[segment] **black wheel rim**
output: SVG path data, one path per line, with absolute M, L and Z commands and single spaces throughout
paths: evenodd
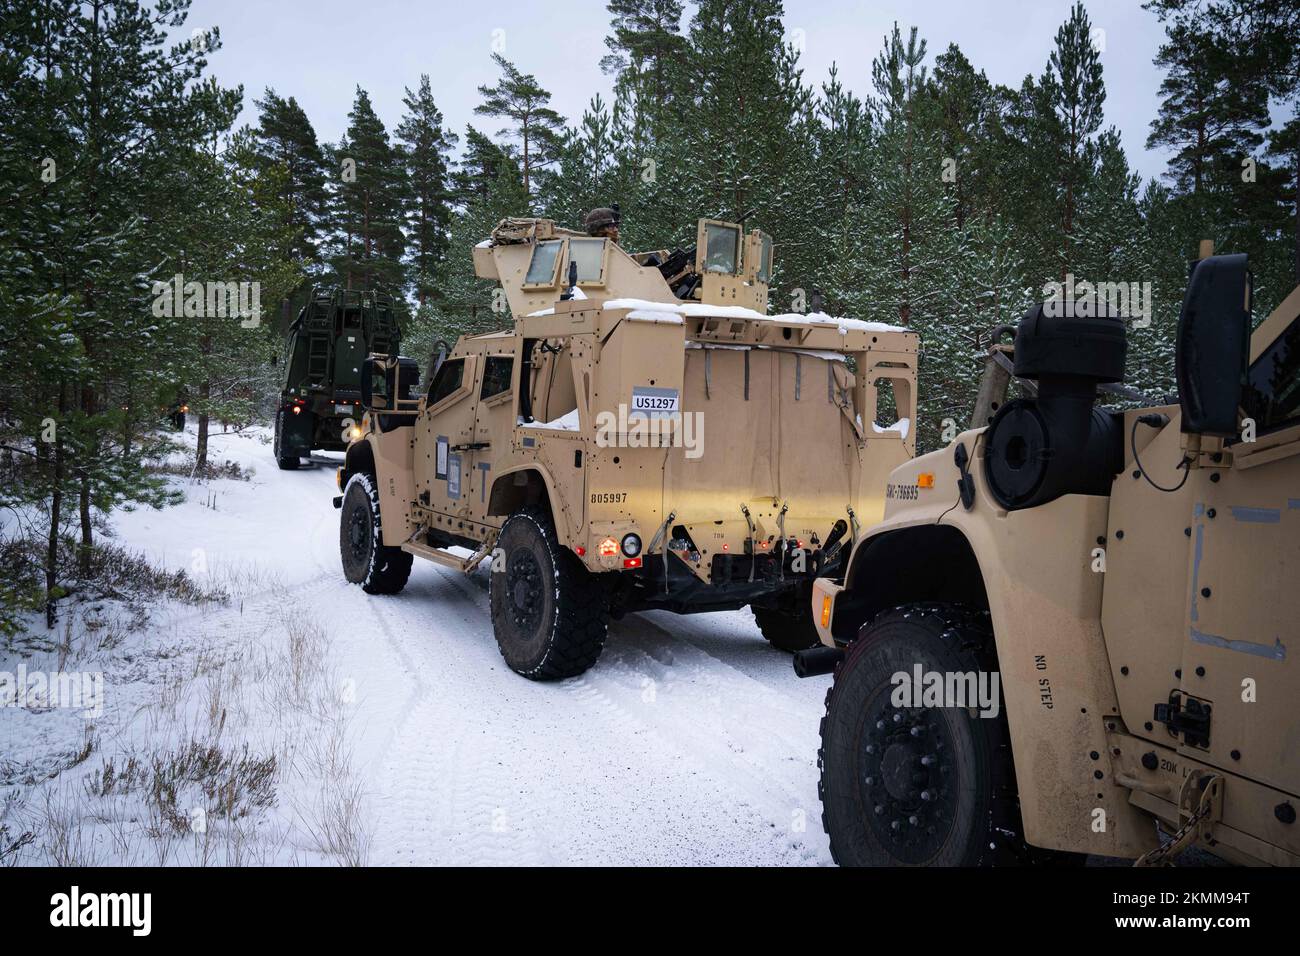
M 352 560 L 358 565 L 363 565 L 368 562 L 372 536 L 370 516 L 366 508 L 357 506 L 352 509 L 348 526 L 348 544 Z
M 507 565 L 505 599 L 506 609 L 517 632 L 523 636 L 532 636 L 540 627 L 544 593 L 541 567 L 531 550 L 519 549 L 510 555 Z
M 868 827 L 883 848 L 902 863 L 922 864 L 936 857 L 944 847 L 955 822 L 959 794 L 952 765 L 955 755 L 951 734 L 942 710 L 930 708 L 897 708 L 891 703 L 889 686 L 877 694 L 874 703 L 867 709 L 860 735 L 859 774 L 860 802 Z

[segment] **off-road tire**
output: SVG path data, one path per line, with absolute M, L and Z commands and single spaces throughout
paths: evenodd
M 273 453 L 280 470 L 295 470 L 299 468 L 300 460 L 298 456 L 282 457 L 281 450 L 283 423 L 283 411 L 276 412 L 273 446 Z
M 608 590 L 600 577 L 589 572 L 571 551 L 559 544 L 550 516 L 541 510 L 530 508 L 511 515 L 502 528 L 490 573 L 490 606 L 494 633 L 502 656 L 513 671 L 532 680 L 555 680 L 577 676 L 592 666 L 601 654 L 607 631 L 609 603 Z
M 352 475 L 345 488 L 340 516 L 340 554 L 345 576 L 349 582 L 360 585 L 369 594 L 395 594 L 401 591 L 408 580 L 414 556 L 398 548 L 383 545 L 379 499 L 374 480 L 368 473 L 359 472 Z
M 970 709 L 953 707 L 896 708 L 891 704 L 892 674 L 911 673 L 918 662 L 925 672 L 997 672 L 997 663 L 988 613 L 953 605 L 917 604 L 885 611 L 863 627 L 835 671 L 821 727 L 819 795 L 833 859 L 841 865 L 932 866 L 980 866 L 1048 862 L 1047 856 L 1024 845 L 1007 721 L 1000 699 L 997 717 L 981 717 Z
M 811 600 L 811 588 L 799 586 L 793 610 L 751 606 L 757 625 L 764 638 L 775 648 L 791 653 L 818 646 L 820 639 L 814 621 Z

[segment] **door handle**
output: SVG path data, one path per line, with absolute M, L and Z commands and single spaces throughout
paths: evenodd
M 450 450 L 457 451 L 468 451 L 484 449 L 490 447 L 490 442 L 471 442 L 452 446 Z

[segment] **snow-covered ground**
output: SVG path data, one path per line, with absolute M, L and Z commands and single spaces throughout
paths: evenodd
M 112 516 L 113 541 L 232 596 L 225 605 L 160 604 L 145 627 L 133 632 L 94 619 L 54 638 L 61 648 L 0 657 L 0 670 L 79 669 L 104 673 L 104 713 L 89 721 L 68 708 L 0 708 L 0 822 L 35 833 L 20 862 L 489 864 L 829 864 L 816 790 L 817 727 L 829 678 L 795 679 L 788 656 L 763 642 L 748 610 L 683 617 L 655 611 L 613 623 L 602 659 L 583 677 L 551 685 L 530 682 L 509 671 L 497 652 L 487 611 L 487 571 L 467 576 L 419 560 L 400 596 L 371 596 L 346 583 L 339 568 L 333 467 L 326 456 L 296 472 L 276 469 L 265 430 L 212 436 L 211 456 L 255 470 L 250 480 L 175 481 L 187 502 L 164 511 L 142 510 Z M 161 781 L 175 785 L 175 797 L 144 799 Z M 185 817 L 203 821 L 186 833 Z

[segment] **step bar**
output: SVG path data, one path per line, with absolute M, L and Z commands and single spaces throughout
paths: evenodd
M 471 571 L 490 555 L 496 538 L 492 537 L 475 553 L 467 557 L 456 555 L 447 550 L 426 545 L 412 540 L 401 545 L 402 550 L 413 555 L 432 561 L 440 565 L 467 573 Z

